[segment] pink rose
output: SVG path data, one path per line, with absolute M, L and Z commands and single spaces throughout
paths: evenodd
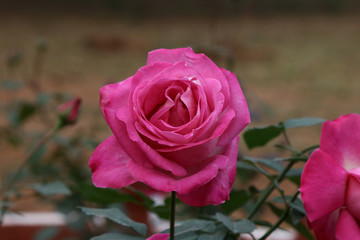
M 169 50 L 165 49 L 156 50 L 149 53 L 146 66 L 139 69 L 135 75 L 121 82 L 104 86 L 100 91 L 101 98 L 100 103 L 103 114 L 114 135 L 108 138 L 96 148 L 89 162 L 90 167 L 93 173 L 92 180 L 95 186 L 109 188 L 121 188 L 130 184 L 140 181 L 157 190 L 165 192 L 176 191 L 179 198 L 184 202 L 193 206 L 215 205 L 222 203 L 229 198 L 229 193 L 235 178 L 238 147 L 238 134 L 250 121 L 247 104 L 235 74 L 218 67 L 207 57 L 203 54 L 195 54 L 191 48 Z
M 59 120 L 60 122 L 58 123 L 62 126 L 73 124 L 75 123 L 79 115 L 79 111 L 81 103 L 81 99 L 80 98 L 76 98 L 76 99 L 71 100 L 64 103 L 60 105 L 57 109 Z
M 302 175 L 300 192 L 311 228 L 314 230 L 319 240 L 360 240 L 360 132 L 360 115 L 356 114 L 343 115 L 336 120 L 324 122 L 323 126 L 321 138 L 320 148 L 313 152 L 306 164 Z
M 153 235 L 150 237 L 145 240 L 168 240 L 170 235 L 171 234 L 165 233 L 159 233 L 154 235 Z

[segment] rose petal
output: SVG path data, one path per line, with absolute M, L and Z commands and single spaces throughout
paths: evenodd
M 322 149 L 332 155 L 334 159 L 338 161 L 345 169 L 349 170 L 360 167 L 360 114 L 349 114 L 340 117 L 332 121 L 328 121 L 323 124 L 323 126 L 320 145 Z
M 196 69 L 197 74 L 190 74 L 190 71 L 179 72 L 179 74 L 174 76 L 181 77 L 187 75 L 188 77 L 195 76 L 200 80 L 201 84 L 204 89 L 206 93 L 216 92 L 212 84 L 209 84 L 209 80 L 204 80 L 208 78 L 215 79 L 218 83 L 221 90 L 221 83 L 224 82 L 223 87 L 224 95 L 227 96 L 228 94 L 228 88 L 227 80 L 222 71 L 216 64 L 203 54 L 195 54 L 191 48 L 184 48 L 182 49 L 160 49 L 150 52 L 148 56 L 148 60 L 147 64 L 149 65 L 153 64 L 157 62 L 165 63 L 178 64 L 184 62 L 184 65 L 188 67 L 188 69 Z
M 119 144 L 114 136 L 110 136 L 96 148 L 89 161 L 89 165 L 92 171 L 92 181 L 96 187 L 110 188 L 121 188 L 136 182 L 129 172 L 126 167 L 129 157 L 123 150 Z
M 140 68 L 138 70 L 136 73 L 133 77 L 131 92 L 134 92 L 135 89 L 140 87 L 142 90 L 142 86 L 146 86 L 149 82 L 149 81 L 153 81 L 154 78 L 164 70 L 165 70 L 173 65 L 172 64 L 159 62 L 151 65 L 147 65 Z
M 188 110 L 189 114 L 190 120 L 192 120 L 196 114 L 197 108 L 197 106 L 196 101 L 194 96 L 193 91 L 197 89 L 195 89 L 193 90 L 189 85 L 188 87 L 185 91 L 184 94 L 181 95 L 181 100 L 184 104 Z
M 214 91 L 208 96 L 204 93 L 199 95 L 204 97 L 200 100 L 213 102 L 210 107 L 212 111 L 208 117 L 198 126 L 194 126 L 194 123 L 198 123 L 199 118 L 195 118 L 187 124 L 180 130 L 189 129 L 190 132 L 184 135 L 174 131 L 162 130 L 147 122 L 142 120 L 140 120 L 144 128 L 137 127 L 142 134 L 154 141 L 157 141 L 161 144 L 171 146 L 175 145 L 170 143 L 175 143 L 179 145 L 191 142 L 197 142 L 208 139 L 213 132 L 213 130 L 218 122 L 223 125 L 222 119 L 227 119 L 223 116 L 220 120 L 218 118 L 223 110 L 224 96 L 220 91 L 219 83 L 213 79 L 208 79 L 208 84 Z M 171 76 L 174 78 L 182 76 L 182 78 L 185 71 L 190 75 L 197 73 L 187 67 L 183 63 L 179 63 L 163 71 L 153 80 L 155 85 L 158 81 L 166 81 L 162 78 Z M 210 105 L 203 104 L 201 111 L 204 111 L 204 108 L 208 109 Z M 151 134 L 146 134 L 146 130 L 151 131 Z M 173 105 L 169 105 L 167 109 L 171 108 Z M 121 119 L 123 114 L 117 116 Z M 194 136 L 196 136 L 196 140 L 192 141 Z M 203 116 L 206 113 L 202 112 Z M 226 114 L 224 115 L 228 116 L 230 115 Z M 201 88 L 199 88 L 200 92 Z
M 175 178 L 165 172 L 155 169 L 147 168 L 140 164 L 138 164 L 134 161 L 130 160 L 127 165 L 128 168 L 131 173 L 136 179 L 157 190 L 165 192 L 175 191 L 181 194 L 187 193 L 192 190 L 207 183 L 212 179 L 217 176 L 218 172 L 223 169 L 227 166 L 228 158 L 225 156 L 219 155 L 210 157 L 207 161 L 207 165 L 203 166 L 199 166 L 200 171 L 192 173 L 185 177 L 181 178 Z
M 230 142 L 235 136 L 239 134 L 241 130 L 245 128 L 250 122 L 250 115 L 246 100 L 241 89 L 238 81 L 236 75 L 222 68 L 224 74 L 229 82 L 230 90 L 230 105 L 229 107 L 235 111 L 235 116 L 229 124 L 226 130 L 222 135 L 219 140 L 219 145 L 224 145 Z
M 209 141 L 219 137 L 225 130 L 227 125 L 234 116 L 235 115 L 233 110 L 229 110 L 218 119 L 218 125 L 213 126 L 212 130 L 208 127 L 200 128 L 204 126 L 202 126 L 197 129 L 194 129 L 194 133 L 192 133 L 196 136 L 200 135 L 202 138 L 198 139 L 193 139 L 193 141 L 185 144 L 173 147 L 160 148 L 156 148 L 158 152 L 163 152 L 163 153 L 184 150 L 195 147 L 200 146 L 203 144 L 205 144 Z M 209 135 L 201 136 L 201 134 L 197 132 L 196 132 L 197 130 L 206 133 L 211 134 L 213 135 Z M 209 120 L 210 122 L 215 121 L 214 120 L 210 118 Z M 211 126 L 212 125 L 208 122 L 209 126 Z M 204 129 L 208 130 L 209 131 L 204 131 Z M 218 140 L 215 141 L 218 142 Z
M 123 81 L 113 84 L 109 84 L 105 86 L 100 89 L 100 106 L 105 119 L 110 127 L 114 124 L 116 125 L 117 120 L 113 122 L 116 117 L 115 113 L 118 108 L 122 107 L 126 107 L 128 106 L 130 90 L 131 85 L 132 77 L 131 77 Z M 106 109 L 106 114 L 105 112 Z
M 151 116 L 147 118 L 148 113 L 155 110 L 165 103 L 166 98 L 165 97 L 166 88 L 168 88 L 175 84 L 179 86 L 182 85 L 182 87 L 190 85 L 197 97 L 198 104 L 202 104 L 200 110 L 202 111 L 201 116 L 208 116 L 208 105 L 203 103 L 207 101 L 203 88 L 199 87 L 198 84 L 194 83 L 191 79 L 198 74 L 195 70 L 188 67 L 182 62 L 169 67 L 160 73 L 152 79 L 151 83 L 148 83 L 147 86 L 140 86 L 135 89 L 133 95 L 133 101 L 135 104 L 134 109 L 137 113 L 137 117 L 143 115 L 144 119 L 150 120 Z M 184 127 L 176 127 L 172 130 L 182 129 Z M 216 98 L 211 100 L 215 102 Z M 189 132 L 191 128 L 187 127 Z M 168 109 L 173 106 L 169 106 Z M 166 130 L 171 130 L 169 129 L 163 129 Z
M 116 129 L 112 129 L 119 142 L 131 158 L 139 164 L 145 164 L 149 162 L 155 165 L 164 170 L 169 171 L 176 176 L 184 176 L 188 173 L 184 168 L 175 162 L 165 158 L 162 156 L 150 146 L 143 141 L 138 132 L 136 128 L 129 117 L 130 116 L 126 116 L 126 109 L 118 109 L 117 115 L 120 119 Z M 122 121 L 125 125 L 121 124 Z
M 354 218 L 353 218 L 349 212 L 344 209 L 343 209 L 339 211 L 341 212 L 340 213 L 336 228 L 336 239 L 339 240 L 360 240 L 360 229 L 358 224 Z
M 199 165 L 201 166 L 204 161 L 208 158 L 208 156 L 214 155 L 216 154 L 212 154 L 216 148 L 218 140 L 214 138 L 213 139 L 205 141 L 202 143 L 197 145 L 193 144 L 188 144 L 187 147 L 181 148 L 175 148 L 171 152 L 169 148 L 168 151 L 162 151 L 163 156 L 176 162 L 185 168 L 189 167 L 190 166 Z M 223 153 L 217 152 L 216 155 L 223 155 Z
M 181 81 L 188 81 L 188 84 L 192 86 L 193 89 L 197 89 L 197 93 L 200 101 L 200 98 L 204 103 L 204 108 L 208 108 L 211 110 L 205 109 L 205 114 L 208 115 L 208 111 L 212 111 L 216 103 L 216 98 L 218 93 L 220 92 L 221 86 L 218 80 L 211 78 L 207 79 L 203 78 L 199 72 L 195 69 L 187 66 L 185 62 L 179 62 L 167 68 L 161 72 L 152 79 L 152 82 L 164 84 L 163 82 L 180 80 Z M 134 92 L 134 98 L 137 94 L 137 92 Z M 197 88 L 194 86 L 198 86 Z M 212 107 L 212 109 L 209 108 Z
M 152 51 L 148 53 L 147 64 L 145 65 L 151 65 L 157 63 L 169 63 L 174 64 L 178 62 L 184 61 L 185 53 L 191 53 L 193 52 L 192 48 L 188 47 L 188 48 L 168 49 L 157 49 Z
M 225 147 L 224 155 L 229 159 L 226 168 L 220 171 L 217 176 L 208 183 L 185 194 L 177 194 L 180 200 L 189 205 L 194 206 L 217 205 L 223 203 L 229 199 L 229 194 L 231 190 L 233 182 L 234 182 L 236 173 L 236 166 L 238 150 L 239 137 L 235 137 L 235 138 L 229 145 Z
M 148 56 L 147 65 L 151 65 L 157 63 L 166 63 L 175 64 L 181 62 L 185 62 L 185 65 L 197 70 L 202 76 L 206 78 L 225 79 L 223 74 L 220 68 L 210 59 L 205 55 L 201 53 L 199 54 L 194 53 L 193 49 L 189 47 L 188 48 L 170 49 L 159 49 L 149 52 Z
M 202 140 L 208 140 L 211 135 L 209 134 L 213 134 L 213 131 L 216 127 L 216 123 L 219 122 L 219 116 L 221 112 L 223 104 L 223 96 L 220 92 L 218 98 L 218 100 L 216 106 L 214 110 L 206 120 L 199 126 L 195 128 L 189 133 L 185 135 L 179 134 L 174 132 L 164 131 L 160 131 L 159 129 L 158 133 L 162 138 L 167 140 L 170 142 L 174 142 L 180 144 L 178 145 L 185 144 L 186 144 L 190 142 L 198 142 Z M 193 138 L 196 136 L 196 139 Z
M 313 229 L 316 235 L 318 240 L 337 240 L 335 236 L 335 230 L 339 216 L 339 209 L 335 211 L 330 213 L 310 223 L 309 224 L 311 229 Z
M 350 175 L 347 186 L 346 195 L 346 205 L 347 209 L 355 218 L 360 219 L 360 181 L 359 183 L 360 177 L 360 168 L 358 168 L 350 171 Z
M 145 113 L 141 113 L 143 117 L 140 121 L 142 125 L 148 127 L 150 132 L 156 135 L 155 127 L 160 131 L 168 131 L 178 133 L 184 135 L 190 132 L 199 125 L 201 118 L 200 114 L 201 114 L 199 94 L 199 86 L 191 81 L 187 80 L 169 80 L 168 81 L 162 80 L 154 83 L 148 86 L 142 90 L 138 98 L 139 103 L 136 105 L 140 106 L 143 105 L 142 102 L 147 102 L 150 97 L 147 97 L 148 94 L 153 95 L 158 93 L 156 92 L 163 88 L 161 95 L 165 95 L 167 90 L 163 89 L 165 84 L 166 87 L 172 88 L 176 87 L 182 90 L 178 92 L 181 93 L 180 99 L 182 103 L 186 106 L 186 113 L 189 117 L 189 121 L 181 126 L 174 127 L 165 122 L 164 116 L 169 114 L 169 109 L 173 107 L 175 103 L 171 98 L 166 100 L 165 96 L 161 99 L 159 99 L 157 106 L 150 111 L 153 111 L 149 114 Z
M 101 105 L 104 117 L 109 125 L 118 141 L 124 150 L 131 158 L 135 159 L 148 167 L 152 167 L 152 164 L 156 164 L 165 170 L 170 171 L 177 176 L 183 176 L 187 174 L 187 171 L 179 165 L 164 158 L 150 147 L 143 142 L 133 124 L 133 120 L 129 113 L 129 109 L 127 103 L 124 99 L 127 99 L 130 90 L 131 82 L 131 77 L 123 82 L 116 84 L 107 85 L 101 89 Z
M 305 165 L 301 179 L 300 189 L 301 195 L 308 218 L 311 222 L 318 219 L 327 214 L 343 206 L 345 199 L 345 192 L 348 175 L 345 169 L 328 154 L 320 149 L 318 149 L 313 152 Z
M 150 237 L 145 240 L 168 240 L 170 235 L 169 233 L 160 233 L 153 235 Z

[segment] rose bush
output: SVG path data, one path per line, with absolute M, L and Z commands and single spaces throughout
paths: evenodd
M 360 239 L 360 133 L 360 115 L 356 114 L 348 114 L 340 117 L 333 121 L 324 122 L 321 137 L 320 148 L 313 152 L 306 164 L 301 179 L 300 192 L 311 228 L 314 230 L 319 240 L 353 240 Z
M 100 91 L 100 103 L 103 115 L 114 134 L 96 148 L 89 162 L 93 174 L 92 179 L 95 186 L 109 188 L 121 188 L 130 184 L 140 181 L 157 190 L 167 192 L 176 191 L 181 201 L 193 206 L 200 206 L 223 203 L 227 199 L 235 178 L 238 147 L 238 134 L 250 121 L 249 112 L 247 104 L 235 74 L 219 67 L 203 54 L 195 54 L 191 48 L 169 49 L 159 49 L 149 53 L 146 66 L 139 69 L 136 74 L 121 82 L 104 86 Z

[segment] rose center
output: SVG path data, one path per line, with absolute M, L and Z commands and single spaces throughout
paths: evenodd
M 171 107 L 159 118 L 161 119 L 170 125 L 174 126 L 175 127 L 180 126 L 186 123 L 190 120 L 189 112 L 181 98 L 184 92 L 184 91 L 181 87 L 177 86 L 173 86 L 168 88 L 165 92 L 165 96 L 167 100 L 164 105 L 167 105 Z
M 145 103 L 153 98 L 162 99 L 158 104 L 157 103 L 147 115 L 146 113 L 146 118 L 153 124 L 161 129 L 164 124 L 170 126 L 174 127 L 178 127 L 190 122 L 192 120 L 196 113 L 197 106 L 196 102 L 197 102 L 194 98 L 197 94 L 197 90 L 193 89 L 191 83 L 189 81 L 185 81 L 177 80 L 168 85 L 162 92 L 156 91 L 159 89 L 154 89 L 147 92 L 148 94 L 144 99 Z M 150 96 L 157 92 L 158 96 Z M 196 95 L 194 97 L 194 90 Z

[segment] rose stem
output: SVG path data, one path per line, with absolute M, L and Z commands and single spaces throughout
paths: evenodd
M 7 187 L 6 188 L 3 193 L 4 196 L 3 201 L 5 203 L 9 200 L 9 196 L 6 195 L 6 192 L 9 191 L 16 182 L 20 176 L 23 169 L 29 162 L 29 161 L 33 155 L 53 137 L 58 130 L 58 127 L 54 127 L 56 128 L 52 129 L 46 133 L 45 134 L 39 141 L 35 146 L 29 153 L 23 162 L 18 166 L 17 170 L 13 176 L 10 180 Z M 9 207 L 5 204 L 1 207 L 0 212 L 0 226 L 2 225 L 4 216 L 8 208 Z
M 276 188 L 277 187 L 273 184 L 270 184 L 272 185 L 268 187 L 262 195 L 258 202 L 257 202 L 255 206 L 249 214 L 247 218 L 248 219 L 250 220 L 257 212 L 269 196 Z M 276 180 L 279 183 L 284 179 L 287 173 L 297 161 L 292 161 L 286 166 Z M 287 135 L 286 131 L 283 131 L 283 134 L 285 138 L 287 144 L 296 156 L 299 156 L 303 154 L 301 153 L 299 153 L 293 149 L 292 145 Z
M 272 232 L 278 228 L 283 221 L 287 218 L 289 213 L 292 208 L 292 207 L 289 206 L 289 204 L 287 204 L 286 209 L 283 213 L 280 218 L 275 225 L 274 225 L 258 240 L 265 240 Z M 298 190 L 292 198 L 291 197 L 290 203 L 294 202 L 297 198 L 300 192 Z
M 272 192 L 272 191 L 276 189 L 276 187 L 273 183 L 266 191 L 259 200 L 256 205 L 253 209 L 249 214 L 247 218 L 248 219 L 250 220 L 255 214 L 259 209 L 263 203 L 264 203 L 267 198 Z M 285 177 L 287 173 L 296 162 L 297 161 L 291 161 L 282 172 L 280 176 L 278 177 L 277 182 L 280 183 Z
M 170 218 L 170 240 L 174 240 L 175 239 L 174 237 L 174 233 L 175 217 L 175 209 L 176 195 L 175 191 L 172 191 L 171 194 L 171 204 L 170 215 L 171 213 Z

